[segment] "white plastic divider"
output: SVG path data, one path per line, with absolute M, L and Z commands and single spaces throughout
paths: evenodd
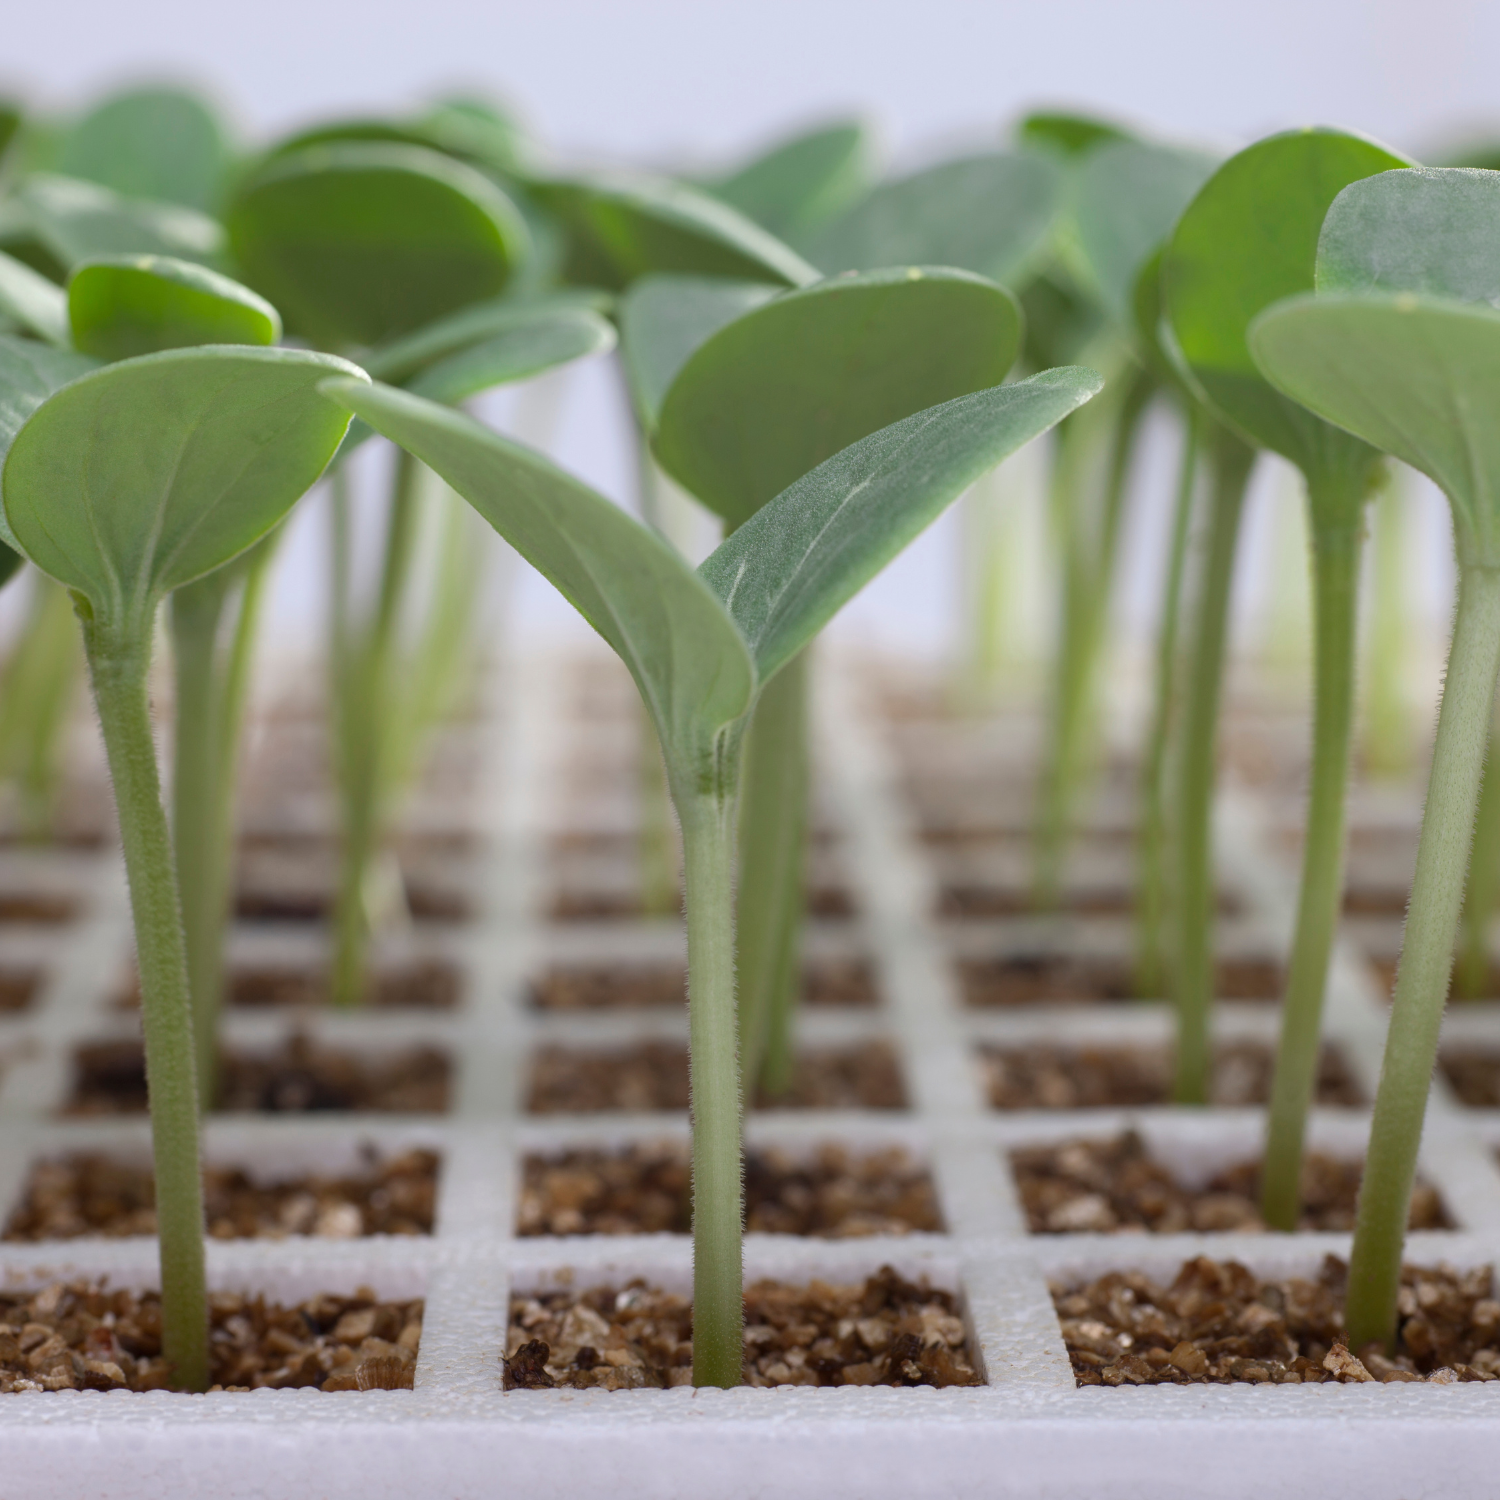
M 454 1110 L 444 1117 L 215 1118 L 207 1129 L 207 1154 L 273 1174 L 292 1165 L 344 1166 L 359 1143 L 430 1145 L 444 1156 L 437 1226 L 431 1238 L 210 1243 L 212 1283 L 287 1298 L 360 1286 L 428 1301 L 413 1392 L 215 1394 L 39 1393 L 0 1398 L 0 1463 L 7 1489 L 159 1500 L 180 1496 L 477 1497 L 551 1493 L 665 1497 L 889 1497 L 967 1492 L 999 1496 L 1258 1497 L 1330 1482 L 1374 1500 L 1490 1495 L 1500 1409 L 1488 1385 L 1075 1388 L 1047 1283 L 1131 1265 L 1167 1279 L 1192 1254 L 1239 1258 L 1263 1273 L 1314 1272 L 1326 1252 L 1347 1253 L 1347 1236 L 1029 1236 L 1004 1155 L 1014 1145 L 1135 1126 L 1177 1171 L 1205 1173 L 1254 1152 L 1260 1126 L 1256 1111 L 1156 1109 L 998 1115 L 985 1105 L 976 1048 L 986 1039 L 1165 1037 L 1159 1008 L 1079 1007 L 1058 1013 L 977 1014 L 962 1005 L 948 933 L 931 915 L 935 882 L 862 674 L 834 659 L 820 664 L 818 737 L 857 908 L 853 943 L 872 957 L 882 1002 L 871 1012 L 801 1014 L 804 1043 L 889 1036 L 902 1056 L 909 1111 L 770 1111 L 751 1117 L 749 1141 L 796 1149 L 836 1140 L 856 1149 L 901 1142 L 932 1169 L 946 1231 L 841 1242 L 749 1235 L 747 1276 L 855 1281 L 886 1263 L 959 1293 L 987 1383 L 979 1389 L 502 1391 L 506 1309 L 512 1289 L 644 1278 L 679 1291 L 690 1282 L 690 1245 L 682 1236 L 518 1238 L 514 1230 L 521 1157 L 575 1145 L 684 1136 L 682 1115 L 526 1116 L 526 1061 L 538 1045 L 686 1035 L 680 1015 L 551 1015 L 530 1009 L 527 980 L 543 963 L 582 952 L 606 963 L 681 955 L 675 927 L 549 925 L 543 909 L 544 837 L 569 814 L 561 766 L 574 735 L 567 663 L 534 659 L 497 668 L 490 682 L 485 757 L 491 775 L 475 828 L 486 840 L 476 920 L 442 943 L 465 976 L 465 1002 L 454 1014 L 315 1017 L 313 1035 L 376 1048 L 423 1036 L 457 1059 Z M 0 1098 L 0 1213 L 8 1212 L 29 1161 L 85 1146 L 144 1152 L 145 1122 L 54 1120 L 73 1044 L 113 1025 L 105 1006 L 129 946 L 119 883 L 110 853 L 97 857 L 98 900 L 72 927 L 32 1013 L 0 1023 L 0 1047 L 13 1058 Z M 1499 1114 L 1435 1107 L 1422 1160 L 1464 1227 L 1411 1239 L 1411 1260 L 1492 1263 L 1500 1250 Z M 74 1274 L 148 1286 L 155 1278 L 155 1245 L 133 1240 L 0 1245 L 0 1279 L 13 1286 Z M 1260 837 L 1249 798 L 1225 802 L 1226 867 L 1269 932 L 1283 919 L 1286 875 Z M 1381 1008 L 1352 954 L 1341 956 L 1329 1026 L 1364 1078 Z M 1364 1112 L 1318 1111 L 1314 1138 L 1334 1151 L 1358 1149 Z M 291 1023 L 278 1017 L 230 1018 L 230 1036 L 269 1041 Z M 1226 1006 L 1225 1031 L 1268 1036 L 1265 1012 Z

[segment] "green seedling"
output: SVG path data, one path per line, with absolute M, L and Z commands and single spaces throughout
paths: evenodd
M 66 295 L 58 285 L 19 260 L 0 252 L 0 313 L 7 317 L 26 335 L 65 349 L 70 343 Z
M 1313 763 L 1296 928 L 1289 964 L 1262 1186 L 1262 1212 L 1273 1228 L 1294 1229 L 1299 1214 L 1302 1146 L 1317 1064 L 1324 987 L 1343 885 L 1344 810 L 1353 717 L 1359 562 L 1364 506 L 1380 473 L 1381 457 L 1368 445 L 1316 418 L 1268 384 L 1252 359 L 1246 335 L 1251 321 L 1268 304 L 1312 286 L 1319 232 L 1328 206 L 1347 183 L 1403 163 L 1373 141 L 1320 128 L 1275 135 L 1233 156 L 1213 175 L 1179 220 L 1164 260 L 1165 298 L 1182 361 L 1207 400 L 1239 433 L 1293 461 L 1306 480 L 1313 558 L 1315 633 Z M 1249 461 L 1236 459 L 1237 484 L 1220 486 L 1211 511 L 1209 557 L 1188 684 L 1176 824 L 1178 915 L 1174 973 L 1179 1022 L 1175 1096 L 1181 1103 L 1206 1103 L 1209 1089 L 1215 875 L 1211 831 L 1215 747 L 1234 553 Z
M 1361 675 L 1365 686 L 1362 741 L 1362 763 L 1370 776 L 1398 779 L 1410 774 L 1415 760 L 1417 733 L 1409 683 L 1415 622 L 1411 605 L 1412 498 L 1401 472 L 1393 467 L 1372 508 L 1371 540 L 1372 562 L 1371 597 Z M 1497 872 L 1500 868 L 1500 852 L 1497 848 Z
M 93 183 L 58 175 L 38 173 L 26 178 L 12 199 L 25 227 L 52 265 L 61 268 L 60 280 L 84 261 L 115 255 L 154 254 L 213 265 L 221 261 L 225 245 L 223 229 L 216 220 L 182 205 L 128 197 Z
M 837 278 L 763 302 L 712 333 L 683 361 L 660 405 L 651 447 L 665 472 L 736 532 L 796 479 L 860 439 L 920 410 L 1002 382 L 1021 348 L 1021 317 L 1015 299 L 994 283 L 960 271 L 900 268 Z M 739 947 L 741 1063 L 747 1079 L 778 1095 L 791 1082 L 791 1020 L 800 983 L 810 769 L 807 663 L 799 654 L 766 687 L 747 730 L 740 836 Z M 638 304 L 632 326 L 644 346 L 635 359 L 650 362 L 682 332 L 684 318 L 667 308 L 665 329 L 654 339 Z M 719 309 L 743 294 L 730 287 L 720 294 Z
M 786 140 L 727 175 L 704 184 L 711 193 L 783 241 L 810 232 L 847 209 L 871 188 L 871 149 L 867 130 L 857 122 L 845 122 L 820 127 Z
M 966 396 L 883 429 L 836 455 L 758 511 L 695 571 L 667 541 L 546 460 L 455 413 L 405 393 L 338 380 L 324 386 L 382 434 L 412 451 L 463 496 L 572 602 L 629 667 L 659 734 L 684 843 L 689 976 L 694 1198 L 694 1383 L 732 1387 L 742 1381 L 743 1311 L 740 1080 L 736 1057 L 734 868 L 743 739 L 758 697 L 835 612 L 983 471 L 1089 398 L 1100 384 L 1091 371 L 1065 370 Z
M 1015 131 L 1017 142 L 1030 147 L 1053 152 L 1065 158 L 1083 157 L 1106 145 L 1132 140 L 1131 132 L 1121 125 L 1100 117 L 1065 111 L 1040 110 L 1031 112 L 1020 120 Z
M 147 88 L 128 91 L 103 102 L 70 127 L 61 143 L 58 170 L 74 178 L 90 181 L 129 197 L 177 204 L 209 214 L 218 207 L 231 156 L 228 141 L 217 116 L 195 95 L 173 88 Z
M 1459 568 L 1459 590 L 1420 841 L 1356 1222 L 1345 1318 L 1351 1346 L 1394 1339 L 1402 1246 L 1450 970 L 1500 660 L 1500 454 L 1492 415 L 1500 398 L 1500 177 L 1478 169 L 1389 171 L 1344 190 L 1329 211 L 1319 243 L 1317 293 L 1286 300 L 1262 315 L 1250 334 L 1255 358 L 1277 389 L 1321 417 L 1433 478 L 1450 500 Z
M 317 393 L 317 384 L 336 371 L 355 383 L 362 373 L 340 359 L 293 351 L 212 347 L 150 355 L 93 371 L 64 386 L 32 412 L 10 445 L 2 474 L 7 533 L 39 568 L 71 591 L 78 612 L 116 800 L 135 925 L 151 1110 L 161 1262 L 163 1351 L 179 1387 L 203 1390 L 209 1375 L 195 1048 L 176 868 L 159 783 L 146 688 L 154 622 L 162 598 L 236 557 L 273 527 L 320 474 L 348 426 L 346 412 Z
M 1473 1000 L 1484 995 L 1490 979 L 1490 934 L 1500 893 L 1500 756 L 1496 747 L 1500 740 L 1500 724 L 1492 721 L 1490 743 L 1475 816 L 1474 834 L 1460 923 L 1458 950 L 1453 975 L 1454 988 L 1461 998 Z
M 1060 236 L 1062 260 L 1105 313 L 1105 332 L 1092 336 L 1092 359 L 1114 374 L 1104 396 L 1059 430 L 1059 454 L 1053 478 L 1053 507 L 1062 558 L 1062 611 L 1051 690 L 1049 732 L 1035 834 L 1035 888 L 1041 905 L 1056 900 L 1066 845 L 1093 756 L 1098 676 L 1107 630 L 1132 467 L 1143 421 L 1161 385 L 1150 361 L 1136 352 L 1134 294 L 1141 267 L 1161 245 L 1177 218 L 1212 169 L 1211 160 L 1198 154 L 1132 140 L 1095 137 L 1075 168 L 1070 210 Z

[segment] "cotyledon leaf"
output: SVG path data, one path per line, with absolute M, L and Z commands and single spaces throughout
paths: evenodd
M 6 518 L 21 550 L 45 572 L 86 597 L 103 627 L 128 633 L 148 629 L 154 607 L 164 594 L 228 561 L 271 529 L 321 474 L 349 423 L 346 409 L 318 394 L 318 383 L 336 373 L 361 381 L 364 373 L 344 360 L 303 351 L 208 345 L 149 355 L 96 369 L 64 386 L 32 412 L 10 445 L 0 482 Z
M 1256 143 L 1222 163 L 1179 218 L 1165 254 L 1163 272 L 1166 307 L 1178 348 L 1198 385 L 1218 410 L 1256 443 L 1275 450 L 1309 473 L 1362 461 L 1346 436 L 1333 432 L 1265 383 L 1250 352 L 1246 333 L 1255 316 L 1276 300 L 1313 289 L 1319 233 L 1330 204 L 1350 182 L 1409 163 L 1373 141 L 1343 132 L 1323 128 L 1284 132 Z
M 1009 284 L 1023 277 L 1046 254 L 1063 200 L 1067 172 L 1060 162 L 1045 152 L 996 152 L 949 162 L 879 186 L 824 228 L 796 240 L 799 249 L 826 274 L 903 265 L 953 266 Z
M 744 715 L 753 701 L 755 673 L 745 641 L 712 591 L 667 541 L 540 455 L 447 408 L 384 385 L 330 379 L 322 388 L 387 438 L 405 448 L 465 497 L 514 548 L 548 578 L 618 653 L 635 678 L 668 751 L 710 775 L 718 732 Z
M 1500 422 L 1500 312 L 1486 306 L 1404 293 L 1313 293 L 1286 300 L 1265 311 L 1252 327 L 1249 343 L 1266 378 L 1291 400 L 1431 477 L 1450 498 L 1463 559 L 1489 567 L 1500 567 Z
M 272 345 L 281 337 L 281 320 L 275 308 L 251 290 L 221 274 L 192 263 L 161 256 L 117 256 L 84 263 L 70 278 L 67 295 L 73 345 L 80 351 L 108 360 L 117 360 L 171 348 L 205 344 Z
M 913 413 L 1003 381 L 1019 353 L 1022 323 L 1019 306 L 1007 290 L 972 273 L 942 268 L 897 268 L 834 278 L 782 295 L 740 316 L 704 341 L 682 365 L 662 403 L 652 447 L 664 471 L 733 527 L 833 454 Z
M 717 277 L 654 275 L 637 279 L 619 302 L 622 359 L 633 401 L 644 428 L 654 429 L 665 393 L 690 355 L 714 332 L 778 294 L 777 287 L 761 282 L 740 282 Z
M 858 121 L 850 121 L 818 127 L 781 142 L 731 173 L 708 184 L 709 191 L 769 231 L 781 237 L 808 230 L 833 217 L 869 189 L 871 151 L 867 131 Z
M 113 254 L 160 254 L 207 263 L 218 261 L 225 246 L 224 230 L 214 219 L 181 205 L 123 196 L 96 184 L 58 175 L 38 173 L 26 179 L 15 194 L 39 240 L 68 270 L 85 260 Z
M 1318 247 L 1316 286 L 1318 291 L 1411 291 L 1500 307 L 1500 172 L 1479 169 L 1419 167 L 1387 171 L 1351 184 L 1335 198 L 1324 221 Z
M 916 414 L 859 441 L 796 482 L 732 533 L 699 570 L 726 606 L 752 650 L 762 683 L 812 640 L 834 613 L 982 474 L 1085 403 L 1103 387 L 1103 377 L 1088 369 L 1064 366 L 1019 382 L 979 391 Z
M 407 388 L 430 399 L 452 405 L 499 385 L 527 379 L 548 369 L 596 353 L 608 352 L 616 342 L 615 330 L 609 322 L 588 310 L 566 310 L 542 314 L 436 361 L 413 378 Z
M 66 294 L 52 282 L 19 260 L 0 252 L 0 311 L 36 336 L 53 345 L 66 348 L 69 341 L 68 315 Z

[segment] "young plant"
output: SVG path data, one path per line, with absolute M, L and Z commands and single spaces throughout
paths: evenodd
M 1022 341 L 1020 309 L 1005 289 L 968 273 L 943 269 L 900 268 L 838 277 L 766 300 L 711 333 L 683 360 L 661 402 L 651 446 L 663 470 L 722 520 L 731 535 L 800 476 L 865 436 L 921 410 L 1000 383 L 1013 365 Z M 810 770 L 807 662 L 799 653 L 765 688 L 747 731 L 740 835 L 738 968 L 741 1063 L 749 1086 L 763 1080 L 770 1094 L 783 1093 L 791 1080 L 791 1021 L 800 984 Z M 665 352 L 684 332 L 684 315 L 661 303 L 661 332 L 636 309 L 631 328 L 643 346 L 636 359 L 666 367 Z M 728 307 L 737 294 L 731 287 L 712 305 L 695 293 L 702 315 Z
M 346 411 L 318 394 L 317 384 L 336 371 L 356 383 L 363 374 L 343 361 L 307 352 L 219 347 L 150 354 L 89 373 L 64 386 L 34 410 L 10 444 L 2 477 L 7 540 L 72 592 L 80 622 L 115 794 L 135 927 L 150 1098 L 160 1249 L 163 1351 L 179 1388 L 202 1390 L 209 1377 L 195 1049 L 177 875 L 152 742 L 147 682 L 156 609 L 167 595 L 229 561 L 269 531 L 318 477 L 348 426 Z
M 1241 434 L 1291 460 L 1305 475 L 1312 537 L 1315 619 L 1313 762 L 1297 919 L 1289 965 L 1263 1175 L 1262 1212 L 1273 1228 L 1294 1229 L 1299 1214 L 1302 1144 L 1316 1071 L 1326 971 L 1342 897 L 1345 799 L 1353 715 L 1359 557 L 1364 505 L 1380 470 L 1380 457 L 1372 447 L 1315 418 L 1264 381 L 1246 343 L 1249 323 L 1268 304 L 1312 286 L 1318 235 L 1327 206 L 1347 183 L 1403 163 L 1373 141 L 1320 128 L 1275 135 L 1238 153 L 1217 170 L 1180 218 L 1164 259 L 1164 295 L 1182 361 L 1209 403 Z M 1209 550 L 1186 707 L 1176 826 L 1179 918 L 1174 973 L 1179 1022 L 1175 1097 L 1186 1104 L 1207 1102 L 1210 1081 L 1215 871 L 1211 832 L 1216 734 L 1236 536 L 1251 454 L 1246 449 L 1221 476 L 1210 524 Z
M 825 125 L 785 140 L 726 175 L 705 183 L 706 190 L 782 240 L 809 233 L 843 212 L 871 189 L 871 144 L 866 129 L 856 121 Z
M 1458 598 L 1413 884 L 1358 1208 L 1345 1317 L 1351 1347 L 1393 1342 L 1402 1249 L 1431 1076 L 1434 1067 L 1500 659 L 1500 445 L 1492 415 L 1500 401 L 1500 177 L 1483 170 L 1417 169 L 1387 172 L 1347 188 L 1331 205 L 1318 247 L 1317 293 L 1287 300 L 1263 313 L 1250 334 L 1255 358 L 1280 393 L 1433 478 L 1450 500 L 1459 566 Z
M 1454 988 L 1463 999 L 1475 999 L 1483 995 L 1490 978 L 1490 933 L 1500 892 L 1500 749 L 1500 728 L 1492 721 L 1490 742 L 1476 811 L 1474 836 L 1461 915 L 1458 951 L 1454 969 Z
M 743 737 L 759 695 L 840 607 L 981 472 L 1093 395 L 1100 382 L 1090 371 L 1061 370 L 957 399 L 883 429 L 836 455 L 751 516 L 697 571 L 656 534 L 538 456 L 458 415 L 402 392 L 337 380 L 323 386 L 384 435 L 412 450 L 461 494 L 580 610 L 629 667 L 659 734 L 684 843 L 687 900 L 694 1195 L 694 1381 L 701 1385 L 734 1386 L 742 1380 L 742 1215 L 739 1071 L 736 1058 L 734 869 Z

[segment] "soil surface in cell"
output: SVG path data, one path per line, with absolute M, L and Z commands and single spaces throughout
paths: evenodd
M 382 1160 L 370 1149 L 366 1169 L 341 1176 L 307 1174 L 261 1183 L 239 1168 L 206 1165 L 203 1177 L 207 1234 L 218 1239 L 279 1239 L 300 1235 L 346 1238 L 380 1234 L 423 1235 L 432 1233 L 438 1161 L 436 1153 L 420 1149 Z M 118 1237 L 156 1234 L 154 1175 L 150 1168 L 95 1153 L 82 1153 L 36 1164 L 3 1236 L 6 1241 L 46 1241 L 88 1236 Z
M 11 890 L 0 892 L 0 923 L 55 925 L 71 921 L 77 913 L 80 904 L 74 897 L 37 891 Z
M 1237 1262 L 1200 1257 L 1185 1263 L 1170 1286 L 1160 1286 L 1138 1271 L 1115 1271 L 1083 1285 L 1052 1286 L 1053 1297 L 1078 1385 L 1131 1384 L 1482 1381 L 1500 1378 L 1500 1301 L 1495 1300 L 1491 1269 L 1403 1268 L 1399 1297 L 1397 1353 L 1389 1359 L 1377 1344 L 1351 1352 L 1342 1331 L 1348 1266 L 1329 1255 L 1315 1280 L 1294 1277 L 1265 1281 Z
M 1078 1140 L 1011 1151 L 1011 1162 L 1032 1233 L 1244 1233 L 1265 1230 L 1259 1211 L 1260 1163 L 1245 1162 L 1226 1169 L 1197 1189 L 1181 1184 L 1166 1166 L 1152 1158 L 1138 1133 L 1129 1131 L 1108 1140 Z M 1308 1152 L 1302 1166 L 1302 1231 L 1350 1232 L 1353 1227 L 1362 1163 Z M 1411 1229 L 1446 1229 L 1454 1226 L 1436 1189 L 1419 1179 L 1413 1193 L 1410 1222 Z
M 1469 1107 L 1482 1108 L 1500 1107 L 1500 1052 L 1455 1047 L 1440 1054 L 1440 1067 L 1461 1102 Z
M 370 975 L 363 1004 L 368 1008 L 391 1009 L 451 1010 L 458 1005 L 462 982 L 456 966 L 438 959 L 394 967 L 380 967 Z M 330 1000 L 328 975 L 320 969 L 291 966 L 237 966 L 229 976 L 227 998 L 231 1005 L 248 1009 L 302 1008 L 315 1009 L 327 1006 Z M 129 987 L 116 1000 L 115 1009 L 138 1011 L 141 1005 L 138 984 L 133 975 Z
M 531 1006 L 548 1011 L 625 1010 L 680 1007 L 686 1004 L 686 978 L 683 969 L 673 966 L 556 966 L 550 969 L 530 984 Z M 868 961 L 856 958 L 819 959 L 804 966 L 802 1002 L 814 1006 L 870 1008 L 878 1002 L 874 977 Z
M 542 1046 L 533 1057 L 527 1107 L 534 1114 L 664 1111 L 685 1110 L 688 1105 L 688 1056 L 685 1044 L 668 1041 L 647 1041 L 608 1051 L 592 1051 L 557 1045 Z M 895 1052 L 885 1041 L 871 1041 L 852 1046 L 811 1049 L 796 1057 L 790 1090 L 774 1100 L 758 1094 L 754 1105 L 759 1108 L 904 1110 L 907 1098 Z
M 638 919 L 645 915 L 640 893 L 630 889 L 601 886 L 567 885 L 555 892 L 550 908 L 550 919 L 560 922 Z M 843 884 L 817 883 L 807 891 L 806 910 L 810 917 L 827 921 L 839 921 L 851 919 L 856 911 L 852 895 Z M 681 908 L 680 894 L 674 901 L 673 916 Z
M 750 1231 L 834 1238 L 941 1231 L 941 1223 L 931 1177 L 899 1148 L 857 1154 L 840 1145 L 827 1144 L 808 1158 L 773 1149 L 750 1152 L 744 1165 L 746 1226 Z M 686 1141 L 636 1144 L 623 1151 L 576 1149 L 553 1155 L 526 1157 L 517 1231 L 522 1236 L 589 1234 L 691 1233 L 690 1153 Z
M 1056 1003 L 1093 1003 L 1132 1000 L 1139 997 L 1130 960 L 1060 953 L 1019 953 L 992 958 L 960 960 L 958 966 L 966 1005 L 982 1009 Z M 1217 965 L 1215 992 L 1220 999 L 1275 1002 L 1282 991 L 1282 970 L 1277 963 L 1263 958 L 1223 959 Z
M 249 839 L 240 851 L 236 873 L 235 914 L 240 920 L 310 922 L 327 920 L 333 909 L 338 878 L 337 851 L 333 841 L 315 836 Z M 408 915 L 420 921 L 450 922 L 467 920 L 472 912 L 461 878 L 470 872 L 465 859 L 469 847 L 463 839 L 423 838 L 399 854 L 400 885 Z
M 304 1037 L 293 1037 L 272 1053 L 228 1052 L 221 1057 L 215 1110 L 263 1113 L 357 1111 L 384 1113 L 442 1113 L 448 1108 L 451 1067 L 447 1054 L 430 1047 L 409 1047 L 400 1051 L 366 1055 L 317 1044 Z M 147 1103 L 143 1048 L 137 1040 L 84 1043 L 74 1051 L 74 1091 L 63 1113 L 78 1116 L 145 1112 Z
M 243 1391 L 264 1388 L 313 1388 L 331 1392 L 412 1388 L 422 1324 L 423 1302 L 384 1302 L 363 1288 L 350 1297 L 321 1295 L 289 1307 L 242 1294 L 210 1293 L 211 1369 L 214 1390 Z M 161 1353 L 160 1295 L 75 1283 L 54 1283 L 35 1293 L 0 1292 L 0 1393 L 72 1390 L 152 1390 L 170 1388 L 170 1370 Z
M 37 973 L 14 970 L 0 970 L 0 1014 L 18 1014 L 28 1009 L 33 1001 L 40 983 L 40 977 Z
M 969 1386 L 980 1385 L 954 1295 L 905 1280 L 887 1266 L 860 1285 L 834 1286 L 817 1280 L 800 1287 L 762 1280 L 745 1289 L 745 1382 L 752 1386 L 803 1385 Z M 505 1363 L 506 1389 L 567 1387 L 610 1390 L 692 1384 L 692 1311 L 686 1298 L 656 1290 L 637 1280 L 620 1289 L 609 1287 L 512 1297 Z
M 986 1045 L 980 1049 L 989 1100 L 993 1108 L 1010 1111 L 1146 1106 L 1170 1103 L 1172 1083 L 1172 1057 L 1167 1047 L 1081 1046 L 1036 1043 L 1021 1045 Z M 1259 1105 L 1267 1102 L 1275 1055 L 1270 1047 L 1250 1040 L 1220 1044 L 1215 1053 L 1211 1103 L 1224 1107 Z M 1360 1106 L 1365 1100 L 1339 1053 L 1329 1046 L 1321 1052 L 1316 1099 L 1324 1106 Z
M 1008 884 L 978 880 L 950 880 L 942 885 L 936 903 L 936 916 L 958 920 L 1034 916 L 1039 910 L 1034 889 L 1028 884 Z M 1127 915 L 1135 909 L 1135 893 L 1129 886 L 1065 884 L 1054 901 L 1042 910 L 1080 915 Z M 1240 901 L 1230 893 L 1220 892 L 1215 901 L 1219 916 L 1235 916 L 1243 909 Z

